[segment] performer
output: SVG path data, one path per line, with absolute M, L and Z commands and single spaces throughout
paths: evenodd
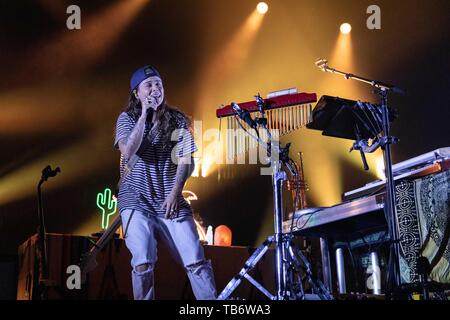
M 132 280 L 134 299 L 145 300 L 155 299 L 154 284 L 154 268 L 157 258 L 157 239 L 164 241 L 175 259 L 184 266 L 197 299 L 208 300 L 217 298 L 211 261 L 205 259 L 203 248 L 200 243 L 190 206 L 181 194 L 186 181 L 192 173 L 194 166 L 192 155 L 197 149 L 190 131 L 190 120 L 180 111 L 167 105 L 162 80 L 158 71 L 153 66 L 144 66 L 133 73 L 131 80 L 131 92 L 126 110 L 118 117 L 116 128 L 115 147 L 121 151 L 120 171 L 122 176 L 130 159 L 138 159 L 125 177 L 119 187 L 118 198 L 118 205 L 123 225 L 125 242 L 132 255 Z

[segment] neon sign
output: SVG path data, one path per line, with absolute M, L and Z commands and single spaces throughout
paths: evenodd
M 101 210 L 102 214 L 101 221 L 101 226 L 103 230 L 108 228 L 111 216 L 115 214 L 117 210 L 117 199 L 112 193 L 111 189 L 107 188 L 101 193 L 97 193 L 96 202 L 97 207 Z M 182 191 L 183 196 L 190 205 L 192 200 L 198 200 L 197 195 L 191 191 L 187 190 Z M 194 219 L 200 239 L 201 240 L 206 240 L 206 236 L 205 232 L 199 222 Z
M 111 189 L 107 188 L 101 193 L 98 193 L 97 196 L 96 203 L 98 208 L 102 211 L 101 226 L 104 231 L 109 225 L 110 217 L 116 213 L 117 209 L 117 199 L 112 194 L 112 193 Z

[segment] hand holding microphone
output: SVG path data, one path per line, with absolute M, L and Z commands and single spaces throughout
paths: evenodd
M 158 102 L 156 97 L 150 95 L 146 97 L 145 102 L 145 107 L 146 111 L 150 108 L 154 110 L 156 110 L 158 106 Z

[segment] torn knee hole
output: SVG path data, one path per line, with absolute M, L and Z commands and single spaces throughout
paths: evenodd
M 147 263 L 139 265 L 134 268 L 136 272 L 141 273 L 145 272 L 151 269 L 152 267 L 153 266 L 149 263 Z
M 196 262 L 192 264 L 186 266 L 186 269 L 191 272 L 193 273 L 197 273 L 203 266 L 207 266 L 209 265 L 209 261 L 203 260 Z

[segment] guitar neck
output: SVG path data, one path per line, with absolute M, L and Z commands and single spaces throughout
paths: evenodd
M 96 254 L 97 252 L 102 250 L 106 244 L 110 241 L 113 236 L 122 223 L 121 220 L 120 214 L 119 213 L 111 224 L 104 232 L 94 245 L 89 252 L 92 254 Z

